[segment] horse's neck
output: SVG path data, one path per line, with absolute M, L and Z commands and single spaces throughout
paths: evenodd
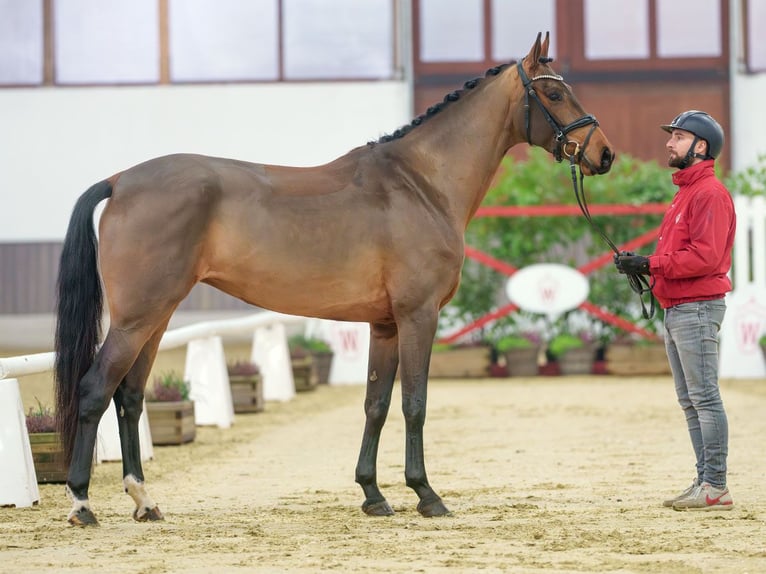
M 458 224 L 467 226 L 483 199 L 502 159 L 509 149 L 522 139 L 514 121 L 516 108 L 515 101 L 520 99 L 522 90 L 514 69 L 508 69 L 496 78 L 485 80 L 486 84 L 476 87 L 476 92 L 465 95 L 463 100 L 455 102 L 403 139 L 402 144 L 411 146 L 411 152 L 421 160 L 414 165 L 423 166 L 425 179 L 433 186 L 434 190 L 444 195 Z

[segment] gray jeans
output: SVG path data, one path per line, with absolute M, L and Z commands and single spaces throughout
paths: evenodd
M 724 299 L 680 304 L 665 311 L 665 342 L 667 355 L 673 374 L 678 401 L 684 412 L 696 460 L 696 468 L 699 480 L 720 488 L 726 485 L 728 445 L 728 423 L 718 385 L 719 345 L 719 330 L 726 311 L 726 305 Z

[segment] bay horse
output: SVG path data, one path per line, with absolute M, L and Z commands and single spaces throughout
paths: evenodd
M 380 434 L 388 413 L 396 372 L 399 367 L 406 434 L 405 481 L 419 497 L 417 509 L 426 518 L 448 514 L 447 507 L 429 484 L 425 470 L 423 438 L 429 362 L 439 311 L 457 291 L 464 257 L 464 232 L 482 200 L 503 157 L 513 145 L 524 142 L 545 148 L 558 160 L 569 156 L 585 176 L 608 172 L 615 154 L 593 115 L 586 114 L 566 83 L 550 68 L 549 37 L 539 34 L 529 53 L 522 60 L 493 68 L 396 132 L 354 149 L 325 165 L 307 168 L 285 167 L 188 154 L 159 157 L 122 171 L 92 186 L 76 201 L 64 242 L 58 278 L 55 369 L 57 418 L 69 467 L 66 490 L 73 504 L 67 520 L 75 526 L 98 525 L 88 497 L 94 446 L 101 417 L 113 399 L 118 415 L 125 490 L 135 502 L 134 520 L 159 521 L 164 516 L 147 492 L 140 458 L 138 425 L 146 381 L 171 315 L 197 282 L 204 282 L 260 308 L 309 317 L 369 323 L 371 332 L 365 406 L 366 419 L 355 477 L 364 494 L 363 512 L 378 516 L 394 514 L 377 485 L 376 468 Z M 111 323 L 101 345 L 100 323 L 104 295 Z M 106 199 L 97 240 L 92 217 L 97 204 Z

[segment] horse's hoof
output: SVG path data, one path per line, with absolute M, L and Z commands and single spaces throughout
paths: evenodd
M 99 526 L 99 523 L 92 511 L 88 508 L 83 507 L 73 514 L 68 517 L 69 524 L 80 527 L 95 526 Z
M 428 501 L 424 500 L 420 501 L 417 507 L 418 512 L 424 517 L 433 517 L 449 515 L 450 513 L 439 497 L 436 497 L 436 499 Z
M 144 508 L 143 514 L 139 515 L 139 509 L 137 508 L 134 510 L 133 515 L 134 520 L 139 522 L 156 521 L 160 521 L 164 520 L 164 516 L 157 505 L 153 508 Z
M 368 515 L 373 516 L 389 516 L 394 515 L 394 510 L 390 506 L 386 500 L 376 502 L 372 503 L 365 502 L 362 506 L 362 510 Z

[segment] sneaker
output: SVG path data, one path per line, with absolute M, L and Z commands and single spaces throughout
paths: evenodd
M 692 484 L 676 497 L 668 499 L 663 502 L 663 507 L 671 507 L 677 502 L 691 495 L 695 488 L 699 487 L 699 482 L 698 478 L 695 478 Z
M 672 506 L 674 510 L 731 510 L 733 507 L 733 501 L 728 489 L 726 487 L 719 489 L 706 482 L 695 488 L 693 492 L 688 496 L 676 502 Z

